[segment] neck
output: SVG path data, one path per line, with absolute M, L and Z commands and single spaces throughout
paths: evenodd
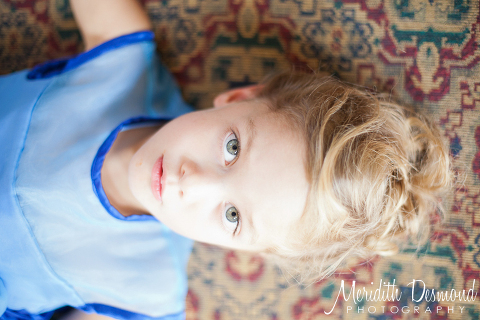
M 111 205 L 117 209 L 123 216 L 128 216 L 138 214 L 149 214 L 133 195 L 130 190 L 128 180 L 128 169 L 130 160 L 140 147 L 158 130 L 159 126 L 148 126 L 120 132 L 105 157 L 101 172 L 101 182 L 106 195 Z

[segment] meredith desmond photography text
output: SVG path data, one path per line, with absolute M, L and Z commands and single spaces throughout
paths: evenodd
M 470 289 L 456 290 L 457 289 L 439 290 L 429 288 L 423 280 L 414 279 L 404 287 L 400 287 L 395 284 L 395 279 L 391 282 L 385 282 L 381 278 L 376 289 L 366 289 L 364 286 L 356 288 L 356 281 L 353 280 L 347 295 L 345 288 L 345 281 L 342 280 L 339 290 L 332 308 L 328 311 L 323 312 L 328 315 L 331 314 L 335 308 L 340 297 L 343 296 L 343 301 L 353 301 L 356 307 L 347 306 L 346 312 L 369 313 L 427 313 L 437 313 L 443 310 L 448 313 L 463 313 L 465 306 L 441 306 L 438 304 L 431 308 L 432 303 L 453 303 L 457 302 L 464 303 L 471 303 L 475 301 L 478 292 L 475 288 L 475 278 Z M 412 301 L 415 305 L 409 306 L 404 303 L 402 307 L 384 305 L 379 307 L 371 306 L 365 306 L 365 302 L 393 302 L 405 301 L 406 299 Z M 426 305 L 423 306 L 417 305 L 426 301 Z M 372 286 L 375 283 L 371 282 Z

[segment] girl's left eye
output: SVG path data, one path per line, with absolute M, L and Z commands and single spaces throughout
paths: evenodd
M 233 206 L 229 206 L 225 211 L 222 219 L 224 227 L 231 233 L 234 235 L 236 234 L 240 223 L 240 215 L 237 209 Z
M 240 145 L 235 133 L 232 132 L 224 141 L 224 147 L 223 149 L 224 157 L 226 165 L 230 164 L 238 155 L 240 150 Z

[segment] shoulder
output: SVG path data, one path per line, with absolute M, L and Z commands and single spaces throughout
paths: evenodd
M 140 58 L 151 59 L 155 53 L 154 32 L 146 30 L 124 35 L 111 39 L 89 50 L 74 56 L 68 57 L 61 59 L 48 61 L 36 66 L 28 73 L 27 78 L 31 80 L 36 79 L 44 79 L 59 75 L 101 58 L 109 62 L 108 64 L 102 63 L 106 66 L 114 64 L 128 64 Z

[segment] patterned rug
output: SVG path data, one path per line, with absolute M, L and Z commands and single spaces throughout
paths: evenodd
M 480 297 L 476 297 L 480 281 L 480 51 L 479 47 L 480 20 L 479 3 L 475 0 L 173 0 L 142 1 L 153 21 L 160 54 L 181 85 L 185 99 L 198 108 L 209 108 L 214 96 L 225 89 L 258 81 L 271 70 L 289 68 L 292 64 L 299 68 L 320 69 L 338 74 L 342 79 L 389 93 L 406 104 L 412 105 L 430 115 L 441 128 L 443 136 L 454 158 L 454 168 L 460 179 L 455 191 L 445 200 L 448 216 L 443 226 L 436 228 L 429 244 L 417 251 L 407 250 L 391 258 L 377 258 L 315 284 L 303 287 L 289 281 L 279 270 L 257 256 L 196 244 L 189 265 L 190 288 L 187 300 L 187 320 L 263 319 L 267 320 L 366 319 L 480 319 Z M 0 0 L 0 75 L 30 67 L 44 61 L 77 53 L 82 50 L 80 37 L 67 0 Z M 352 298 L 359 291 L 374 294 L 379 287 L 386 294 L 402 297 L 393 301 L 359 301 Z M 343 287 L 346 295 L 337 295 Z M 437 292 L 444 294 L 439 302 Z M 412 285 L 417 289 L 412 297 Z M 454 301 L 448 297 L 456 294 Z

